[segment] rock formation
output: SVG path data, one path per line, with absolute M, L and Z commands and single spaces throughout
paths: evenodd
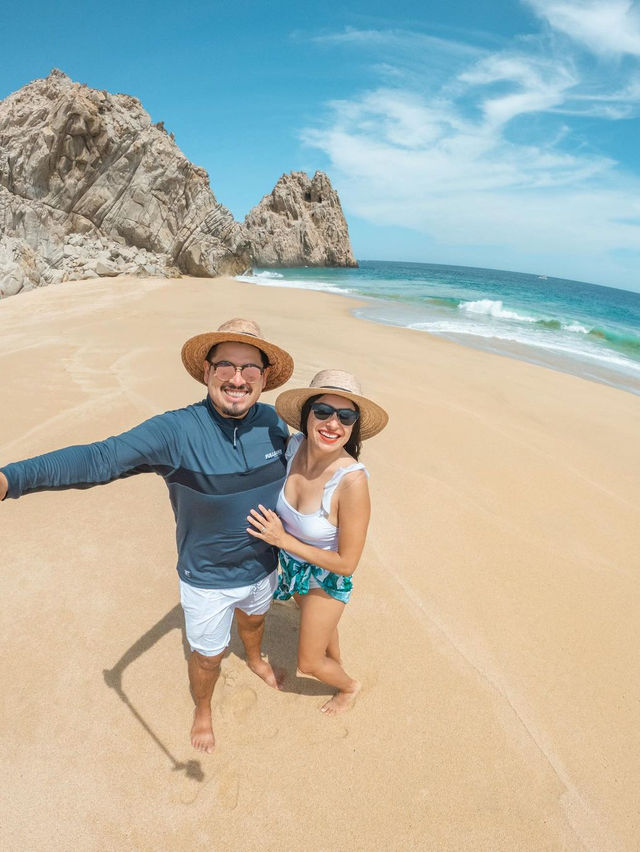
M 155 126 L 136 98 L 90 89 L 54 69 L 47 78 L 34 81 L 0 102 L 0 298 L 30 288 L 64 280 L 123 274 L 163 276 L 239 274 L 251 265 L 355 265 L 339 200 L 326 175 L 318 171 L 312 181 L 302 172 L 281 177 L 272 193 L 250 212 L 244 225 L 234 221 L 231 212 L 217 201 L 210 188 L 207 172 L 186 160 L 161 121 Z
M 317 171 L 312 180 L 303 172 L 293 172 L 280 178 L 273 190 L 247 215 L 244 225 L 245 231 L 252 246 L 252 255 L 255 265 L 267 267 L 323 266 L 356 267 L 357 263 L 352 253 L 347 226 L 338 196 L 325 173 Z
M 26 286 L 99 273 L 95 266 L 97 246 L 108 255 L 107 266 L 116 273 L 136 271 L 146 274 L 173 274 L 213 275 L 243 271 L 250 263 L 249 247 L 230 211 L 218 203 L 210 189 L 207 173 L 189 162 L 163 128 L 155 127 L 137 99 L 126 95 L 113 95 L 75 83 L 56 69 L 45 79 L 37 80 L 5 99 L 0 105 L 0 263 L 10 284 L 0 284 L 6 294 Z M 68 243 L 70 234 L 87 238 Z M 123 245 L 144 253 L 122 252 Z M 75 258 L 75 266 L 64 258 Z

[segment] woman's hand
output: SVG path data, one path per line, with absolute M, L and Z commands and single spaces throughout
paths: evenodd
M 283 546 L 283 539 L 286 534 L 282 524 L 277 514 L 271 510 L 259 504 L 258 510 L 252 509 L 250 514 L 246 519 L 253 525 L 247 528 L 247 532 L 251 535 L 279 548 Z

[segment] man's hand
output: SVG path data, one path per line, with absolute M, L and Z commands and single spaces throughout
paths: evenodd
M 8 489 L 8 482 L 6 476 L 0 471 L 0 501 L 4 499 L 7 493 Z

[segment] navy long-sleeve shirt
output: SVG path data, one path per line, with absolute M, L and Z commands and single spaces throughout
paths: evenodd
M 208 397 L 201 402 L 156 416 L 120 435 L 92 444 L 70 447 L 2 467 L 9 484 L 7 498 L 16 498 L 35 491 L 90 487 L 144 472 L 155 472 L 165 479 L 175 517 L 179 575 L 186 583 L 203 588 L 229 588 L 250 585 L 271 573 L 277 566 L 277 549 L 246 533 L 248 512 L 260 503 L 274 509 L 285 475 L 284 451 L 289 431 L 272 406 L 257 403 L 240 419 L 221 417 Z

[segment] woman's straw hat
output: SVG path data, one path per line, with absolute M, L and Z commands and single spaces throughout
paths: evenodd
M 290 377 L 293 371 L 293 360 L 287 352 L 264 339 L 257 323 L 241 318 L 235 318 L 223 323 L 216 332 L 202 333 L 191 338 L 184 344 L 181 354 L 183 363 L 186 369 L 195 379 L 204 384 L 204 362 L 211 347 L 219 343 L 230 342 L 244 343 L 258 348 L 266 354 L 270 365 L 265 390 L 271 390 L 284 384 Z
M 291 426 L 297 429 L 301 428 L 300 416 L 302 406 L 310 397 L 326 394 L 338 395 L 356 403 L 360 410 L 360 421 L 361 439 L 365 440 L 375 435 L 385 427 L 388 421 L 388 414 L 378 405 L 362 395 L 359 381 L 351 374 L 341 370 L 322 370 L 314 376 L 308 388 L 298 388 L 285 391 L 277 397 L 275 407 L 282 418 Z

